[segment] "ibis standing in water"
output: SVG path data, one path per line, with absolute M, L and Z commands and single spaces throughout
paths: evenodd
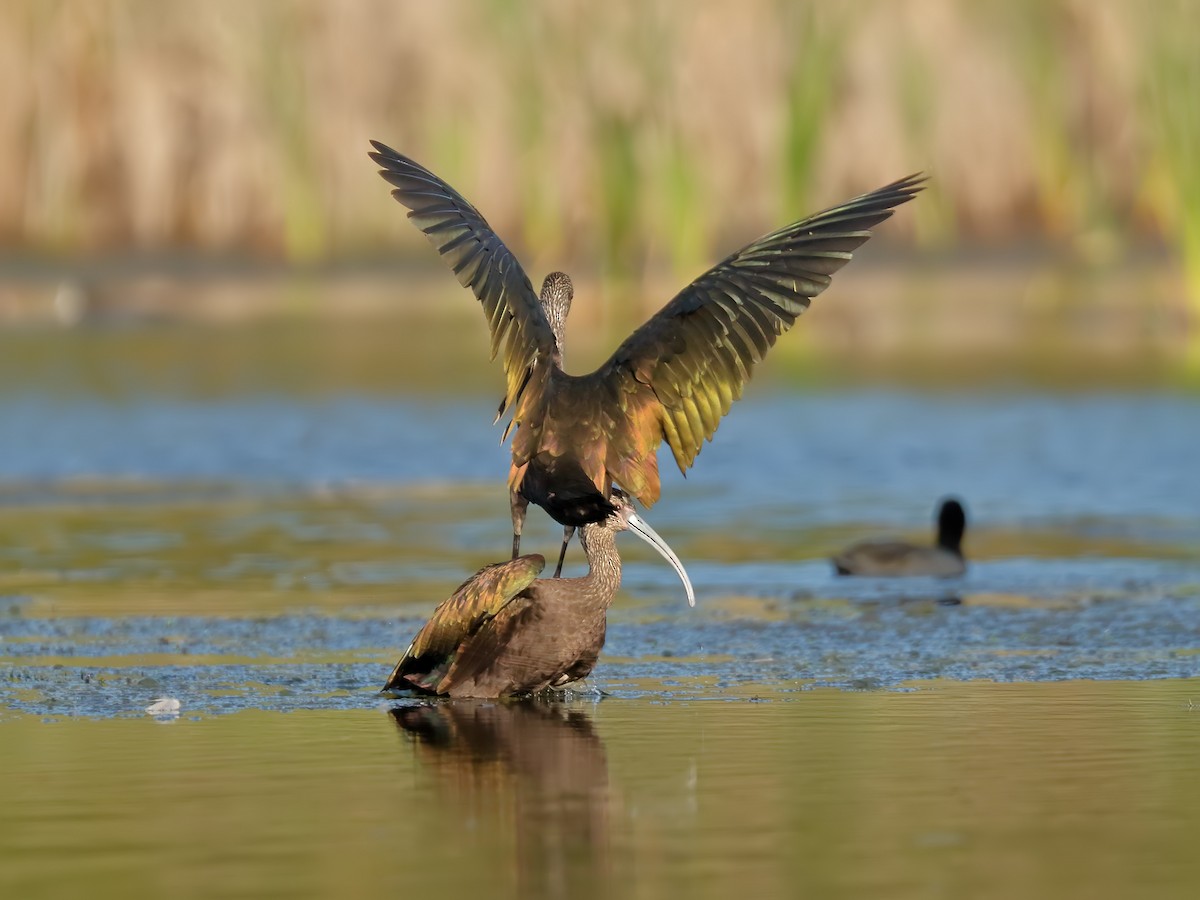
M 923 176 L 910 176 L 764 236 L 725 259 L 698 278 L 627 338 L 600 368 L 588 375 L 571 376 L 562 369 L 563 336 L 574 289 L 568 276 L 558 271 L 546 276 L 539 294 L 511 252 L 468 200 L 426 168 L 381 143 L 372 141 L 381 176 L 394 187 L 392 193 L 483 307 L 490 328 L 492 358 L 502 351 L 507 387 L 496 418 L 511 416 L 502 441 L 516 425 L 508 483 L 513 526 L 513 558 L 517 557 L 528 503 L 537 504 L 566 528 L 558 570 L 574 527 L 605 520 L 615 510 L 609 496 L 615 483 L 649 508 L 660 496 L 657 448 L 666 440 L 681 471 L 686 472 L 769 349 L 871 235 L 871 230 L 922 189 Z
M 546 564 L 542 555 L 528 555 L 485 567 L 461 585 L 451 597 L 438 606 L 394 668 L 382 690 L 407 690 L 454 697 L 491 698 L 531 693 L 562 686 L 587 676 L 592 671 L 606 638 L 606 613 L 620 585 L 621 563 L 614 541 L 617 533 L 628 529 L 646 541 L 669 561 L 683 581 L 689 605 L 694 605 L 694 592 L 684 568 L 672 550 L 635 511 L 624 493 L 614 488 L 610 500 L 614 510 L 602 521 L 583 524 L 581 538 L 590 572 L 581 578 L 536 579 Z

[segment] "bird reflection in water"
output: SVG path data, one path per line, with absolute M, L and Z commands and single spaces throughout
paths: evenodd
M 463 701 L 397 706 L 388 711 L 412 743 L 424 769 L 433 775 L 440 791 L 472 819 L 487 809 L 498 819 L 494 826 L 515 835 L 518 879 L 521 897 L 578 897 L 602 894 L 609 875 L 610 791 L 606 752 L 588 713 L 578 705 L 532 700 L 517 702 Z

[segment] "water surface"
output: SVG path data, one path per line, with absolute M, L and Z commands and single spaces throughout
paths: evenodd
M 1200 884 L 1194 838 L 1200 819 L 1194 759 L 1200 750 L 1200 692 L 1188 682 L 1068 682 L 1009 685 L 937 682 L 910 693 L 821 691 L 749 702 L 615 700 L 549 705 L 446 704 L 281 713 L 255 709 L 227 716 L 187 716 L 165 724 L 139 719 L 4 717 L 0 756 L 6 787 L 0 822 L 6 852 L 0 882 L 6 896 L 344 896 L 373 892 L 514 897 L 797 896 L 1188 897 Z
M 291 348 L 286 378 L 243 346 L 227 379 L 171 356 L 130 365 L 121 334 L 90 341 L 73 332 L 8 360 L 39 360 L 41 378 L 0 384 L 0 851 L 2 896 L 348 896 L 374 891 L 538 897 L 727 896 L 734 890 L 764 896 L 1192 896 L 1200 886 L 1194 768 L 1200 734 L 1200 488 L 1192 470 L 1200 435 L 1200 399 L 1167 391 L 916 390 L 777 382 L 751 386 L 686 480 L 664 463 L 664 498 L 646 515 L 686 562 L 700 599 L 689 611 L 674 573 L 646 549 L 624 540 L 625 580 L 595 675 L 562 705 L 420 704 L 380 699 L 375 690 L 426 614 L 472 571 L 507 554 L 510 527 L 492 378 L 426 391 L 420 355 L 349 383 L 293 376 L 302 353 Z M 969 574 L 955 580 L 838 580 L 826 558 L 851 540 L 888 534 L 929 541 L 934 503 L 950 492 L 967 503 Z M 562 532 L 535 510 L 526 528 L 525 549 L 551 554 Z M 154 719 L 143 710 L 161 695 L 180 699 L 181 715 Z

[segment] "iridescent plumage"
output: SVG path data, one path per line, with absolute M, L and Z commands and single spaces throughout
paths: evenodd
M 512 416 L 504 435 L 515 425 L 510 476 L 516 557 L 526 504 L 534 501 L 567 527 L 600 520 L 610 512 L 609 493 L 615 483 L 649 507 L 661 494 L 656 451 L 665 440 L 682 472 L 689 468 L 778 336 L 786 332 L 876 227 L 922 188 L 922 175 L 905 178 L 766 235 L 733 254 L 699 277 L 624 341 L 600 369 L 579 377 L 562 370 L 561 297 L 570 302 L 570 280 L 559 272 L 547 277 L 540 296 L 514 257 L 471 203 L 433 173 L 383 144 L 372 141 L 382 177 L 395 187 L 392 193 L 482 306 L 490 326 L 492 357 L 501 353 L 507 385 L 499 413 Z
M 662 539 L 637 514 L 623 493 L 615 489 L 611 501 L 615 510 L 602 522 L 585 524 L 581 537 L 589 564 L 589 574 L 577 579 L 536 579 L 546 563 L 540 555 L 531 555 L 484 567 L 437 607 L 395 666 L 383 690 L 409 690 L 449 696 L 487 698 L 534 692 L 569 683 L 590 674 L 605 640 L 607 610 L 620 584 L 621 564 L 615 545 L 615 534 L 629 529 L 652 545 L 672 564 L 684 583 L 689 603 L 694 604 L 693 590 L 681 563 Z

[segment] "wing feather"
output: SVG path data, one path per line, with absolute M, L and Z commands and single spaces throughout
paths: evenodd
M 463 650 L 454 661 L 439 684 L 439 690 L 448 695 L 454 693 L 455 688 L 473 679 L 495 662 L 528 620 L 539 615 L 531 599 L 521 598 L 503 608 L 486 628 L 482 628 Z M 546 667 L 550 656 L 536 647 L 526 647 L 521 655 L 510 655 L 506 662 L 511 667 L 525 671 Z
M 407 674 L 429 668 L 431 663 L 444 662 L 456 653 L 461 643 L 487 621 L 495 616 L 511 601 L 534 582 L 545 566 L 545 558 L 537 554 L 530 554 L 508 561 L 486 566 L 458 587 L 451 596 L 437 607 L 417 634 L 396 665 L 383 689 L 409 686 L 405 678 Z
M 666 440 L 682 472 L 692 465 L 703 441 L 711 439 L 725 413 L 741 395 L 746 382 L 780 335 L 786 332 L 872 233 L 872 229 L 891 216 L 894 208 L 912 199 L 923 188 L 924 176 L 914 174 L 762 237 L 702 274 L 624 342 L 604 365 L 585 379 L 620 384 L 627 392 L 650 396 L 659 407 L 660 434 L 654 440 L 637 443 L 652 455 L 662 440 Z M 610 455 L 607 470 L 621 484 L 621 472 L 642 465 L 642 460 L 623 461 Z M 631 440 L 612 440 L 611 446 L 634 446 Z
M 368 155 L 382 167 L 380 174 L 393 187 L 392 196 L 409 210 L 408 215 L 453 270 L 461 285 L 471 288 L 483 308 L 491 334 L 491 355 L 494 360 L 502 348 L 507 387 L 503 408 L 515 409 L 522 391 L 526 389 L 538 354 L 548 356 L 556 350 L 553 334 L 535 290 L 519 263 L 477 210 L 451 186 L 419 164 L 378 141 L 370 141 L 375 150 Z

